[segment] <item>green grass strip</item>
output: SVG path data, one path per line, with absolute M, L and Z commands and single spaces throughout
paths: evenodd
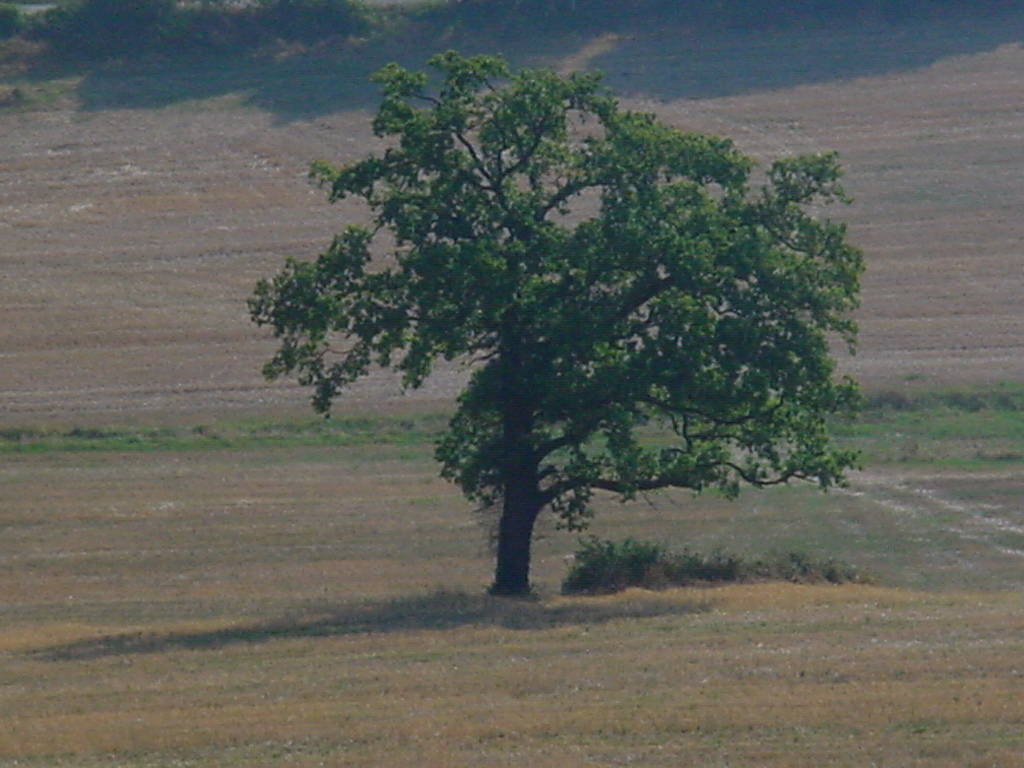
M 181 451 L 311 446 L 420 445 L 432 442 L 446 426 L 448 416 L 440 413 L 397 417 L 382 416 L 259 422 L 223 423 L 145 428 L 123 427 L 75 427 L 64 429 L 14 427 L 0 430 L 0 454 L 36 454 L 67 451 Z

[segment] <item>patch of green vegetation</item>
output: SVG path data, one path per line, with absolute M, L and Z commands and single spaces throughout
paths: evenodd
M 764 581 L 785 581 L 797 583 L 839 583 L 862 582 L 863 578 L 853 566 L 831 559 L 817 559 L 797 551 L 757 558 L 748 558 L 722 551 L 703 554 L 687 550 L 678 554 L 656 544 L 629 539 L 617 543 L 592 537 L 581 542 L 574 558 L 574 563 L 562 586 L 564 594 L 596 594 L 613 593 L 632 587 L 655 589 L 701 584 Z
M 744 30 L 792 28 L 830 28 L 837 24 L 878 23 L 892 24 L 932 18 L 941 11 L 952 17 L 994 17 L 1014 10 L 1003 0 L 877 0 L 867 5 L 861 0 L 760 0 L 632 0 L 629 13 L 623 13 L 621 0 L 427 0 L 383 5 L 353 0 L 200 0 L 193 2 L 163 0 L 62 0 L 43 4 L 0 3 L 0 39 L 17 36 L 40 41 L 51 47 L 52 58 L 66 64 L 69 58 L 85 62 L 131 59 L 154 54 L 171 57 L 241 55 L 277 49 L 282 43 L 314 46 L 330 39 L 384 39 L 401 33 L 447 41 L 461 34 L 499 39 L 534 38 L 540 29 L 549 34 L 596 34 L 646 26 Z
M 179 3 L 174 0 L 136 0 L 128 5 L 121 0 L 82 0 L 45 11 L 24 28 L 28 37 L 46 42 L 58 56 L 90 61 L 135 58 L 144 54 L 182 55 L 219 55 L 263 50 L 281 42 L 311 43 L 337 37 L 354 37 L 371 31 L 374 14 L 370 7 L 350 0 L 259 0 L 243 3 L 212 1 L 198 3 Z
M 864 463 L 921 463 L 951 465 L 966 469 L 1024 461 L 1024 384 L 1006 383 L 994 387 L 931 391 L 888 390 L 870 394 L 857 421 L 836 424 L 834 430 L 839 439 L 863 451 Z
M 4 85 L 0 85 L 0 108 L 4 109 L 21 108 L 42 108 L 54 106 L 63 99 L 73 97 L 81 81 L 81 77 L 70 77 L 36 81 L 31 81 L 20 79 Z
M 865 404 L 865 412 L 909 411 L 916 412 L 938 409 L 945 409 L 958 412 L 977 412 L 985 410 L 1007 412 L 1024 412 L 1024 384 L 1005 382 L 994 386 L 982 387 L 968 387 L 946 390 L 881 390 L 867 396 Z M 906 381 L 916 381 L 920 378 L 909 375 Z
M 63 429 L 20 427 L 0 429 L 0 454 L 34 454 L 63 451 L 119 451 L 237 449 L 270 447 L 387 445 L 422 445 L 433 441 L 445 426 L 448 416 L 441 414 L 419 414 L 402 417 L 348 417 L 284 421 L 264 421 L 147 428 L 125 427 L 75 427 Z
M 7 38 L 12 36 L 21 32 L 25 25 L 22 9 L 18 5 L 11 3 L 0 3 L 0 38 Z
M 504 38 L 535 35 L 541 29 L 551 32 L 599 33 L 646 25 L 697 27 L 706 29 L 758 30 L 800 27 L 821 28 L 841 24 L 871 22 L 891 24 L 932 17 L 937 13 L 983 16 L 1004 13 L 1008 8 L 998 0 L 876 0 L 868 4 L 860 0 L 757 0 L 631 0 L 628 13 L 624 13 L 622 0 L 460 0 L 449 2 L 435 2 L 407 11 L 419 17 L 420 22 L 456 30 L 476 30 L 499 34 Z
M 971 469 L 1024 461 L 1024 385 L 1006 384 L 995 387 L 909 393 L 892 390 L 870 394 L 858 419 L 836 423 L 832 428 L 840 441 L 863 451 L 864 463 L 923 463 Z M 0 453 L 44 453 L 54 451 L 125 451 L 314 446 L 342 446 L 380 444 L 417 446 L 430 443 L 446 428 L 448 414 L 426 413 L 401 416 L 347 416 L 324 419 L 265 420 L 152 427 L 97 427 L 75 426 L 60 429 L 28 427 L 0 428 Z

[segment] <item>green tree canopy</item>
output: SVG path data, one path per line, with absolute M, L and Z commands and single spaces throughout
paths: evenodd
M 312 172 L 336 200 L 352 196 L 367 202 L 373 225 L 349 224 L 316 262 L 290 260 L 276 277 L 260 282 L 250 304 L 253 320 L 272 329 L 281 346 L 264 371 L 270 378 L 291 374 L 314 389 L 314 407 L 325 412 L 342 389 L 377 366 L 397 368 L 408 388 L 421 385 L 437 360 L 465 360 L 473 372 L 436 452 L 444 475 L 482 506 L 500 506 L 495 594 L 529 592 L 530 543 L 537 516 L 548 508 L 570 529 L 586 525 L 594 491 L 625 497 L 665 487 L 716 488 L 733 495 L 744 485 L 765 486 L 805 478 L 826 487 L 840 481 L 856 456 L 829 443 L 827 419 L 854 406 L 856 386 L 835 374 L 829 341 L 852 343 L 862 255 L 847 243 L 844 225 L 810 214 L 824 204 L 844 199 L 834 154 L 786 158 L 761 171 L 726 139 L 678 131 L 649 115 L 621 109 L 594 75 L 511 69 L 501 58 L 445 53 L 430 60 L 440 80 L 390 64 L 376 75 L 385 91 L 373 130 L 394 141 L 384 153 L 339 168 L 317 163 Z

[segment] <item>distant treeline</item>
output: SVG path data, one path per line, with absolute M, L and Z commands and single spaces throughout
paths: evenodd
M 387 9 L 353 0 L 72 0 L 45 12 L 28 15 L 17 5 L 0 2 L 0 37 L 19 36 L 44 42 L 58 55 L 88 59 L 124 57 L 153 52 L 194 55 L 260 50 L 281 42 L 313 43 L 327 39 L 382 35 L 392 30 L 419 26 L 426 33 L 462 32 L 482 36 L 534 35 L 538 32 L 611 31 L 652 25 L 715 29 L 770 29 L 788 26 L 863 23 L 897 23 L 920 18 L 954 18 L 1020 12 L 1020 0 L 436 0 Z
M 88 59 L 120 57 L 156 52 L 189 55 L 258 50 L 279 41 L 313 42 L 339 36 L 348 37 L 370 34 L 377 25 L 374 18 L 382 15 L 359 3 L 348 0 L 194 0 L 185 3 L 177 0 L 77 0 L 31 16 L 11 11 L 14 6 L 0 4 L 0 37 L 3 33 L 6 17 L 8 33 L 46 42 L 59 54 Z
M 840 23 L 899 23 L 917 19 L 955 18 L 989 16 L 1021 10 L 1020 0 L 455 0 L 435 8 L 434 14 L 447 14 L 454 23 L 464 24 L 469 28 L 513 31 L 518 30 L 535 34 L 538 29 L 553 30 L 572 28 L 590 31 L 611 30 L 647 25 L 740 29 L 769 29 L 797 25 L 819 26 Z

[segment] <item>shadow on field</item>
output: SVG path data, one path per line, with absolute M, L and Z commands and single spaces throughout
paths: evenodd
M 454 36 L 380 43 L 344 43 L 341 47 L 291 52 L 276 57 L 137 62 L 96 67 L 83 72 L 74 92 L 84 110 L 155 108 L 231 95 L 286 120 L 311 118 L 345 110 L 375 108 L 381 91 L 368 77 L 390 60 L 420 70 L 433 52 L 456 47 L 464 53 L 500 52 L 517 66 L 551 66 L 603 71 L 614 93 L 663 100 L 717 98 L 792 87 L 917 70 L 947 58 L 979 54 L 1024 41 L 1024 13 L 1014 13 L 998 19 L 966 21 L 924 21 L 810 29 L 705 32 L 698 29 L 642 29 L 632 35 L 534 37 L 528 40 L 485 41 Z M 53 76 L 53 72 L 36 75 L 43 80 Z
M 215 650 L 229 645 L 266 643 L 272 640 L 428 630 L 447 630 L 468 627 L 498 627 L 513 630 L 543 630 L 568 625 L 601 623 L 618 619 L 702 613 L 709 609 L 705 602 L 639 595 L 620 596 L 610 599 L 581 598 L 550 604 L 537 600 L 517 600 L 445 591 L 439 591 L 428 595 L 318 610 L 310 614 L 204 631 L 133 633 L 97 637 L 42 649 L 32 653 L 37 658 L 48 661 L 83 660 L 114 656 L 167 652 L 177 650 Z
M 606 81 L 615 92 L 665 100 L 719 98 L 821 83 L 893 74 L 926 68 L 944 59 L 980 54 L 1024 42 L 1024 14 L 1019 13 L 996 19 L 968 21 L 919 21 L 888 25 L 880 24 L 812 29 L 785 29 L 770 31 L 738 31 L 707 36 L 695 30 L 668 30 L 630 38 L 617 38 L 600 53 L 587 60 L 587 68 L 605 71 Z
M 370 82 L 370 76 L 387 62 L 395 60 L 411 68 L 421 68 L 427 54 L 388 55 L 378 50 L 337 55 L 326 53 L 308 53 L 274 59 L 246 59 L 236 58 L 166 62 L 143 62 L 117 67 L 97 67 L 86 72 L 75 90 L 83 110 L 161 108 L 180 103 L 234 96 L 246 105 L 263 109 L 286 120 L 310 118 L 341 111 L 372 108 L 380 101 L 380 85 Z

